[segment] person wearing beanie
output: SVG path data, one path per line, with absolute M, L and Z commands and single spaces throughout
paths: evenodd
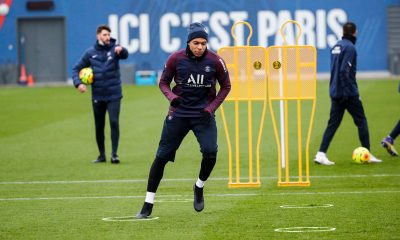
M 357 29 L 355 24 L 351 22 L 348 22 L 343 25 L 343 37 L 335 44 L 331 50 L 331 66 L 330 87 L 329 87 L 331 102 L 330 117 L 319 149 L 313 161 L 317 164 L 326 165 L 332 165 L 336 164 L 328 159 L 326 153 L 335 133 L 339 127 L 346 109 L 350 114 L 358 129 L 359 139 L 363 148 L 370 150 L 370 144 L 367 120 L 365 115 L 363 105 L 360 99 L 359 92 L 356 80 L 357 58 L 357 54 L 355 46 Z M 370 154 L 370 163 L 378 163 L 383 161 Z
M 201 38 L 206 40 L 207 42 L 208 40 L 208 34 L 206 30 L 206 29 L 203 24 L 199 23 L 196 22 L 196 23 L 191 24 L 188 29 L 187 41 L 185 42 L 189 43 L 192 40 L 196 38 Z
M 137 213 L 136 218 L 140 219 L 149 217 L 152 212 L 156 192 L 163 176 L 165 166 L 169 161 L 174 162 L 176 151 L 187 134 L 192 130 L 199 143 L 202 156 L 198 178 L 193 186 L 194 196 L 194 209 L 198 212 L 203 211 L 204 205 L 203 188 L 215 165 L 217 158 L 217 130 L 215 118 L 215 112 L 225 99 L 231 88 L 230 78 L 224 62 L 217 54 L 207 49 L 208 39 L 208 34 L 203 24 L 199 23 L 191 23 L 188 29 L 186 49 L 179 50 L 171 54 L 167 60 L 159 84 L 160 89 L 170 103 L 155 158 L 150 169 L 145 200 L 141 211 Z M 175 86 L 171 89 L 171 81 L 175 81 Z M 216 89 L 217 82 L 220 86 L 219 92 Z

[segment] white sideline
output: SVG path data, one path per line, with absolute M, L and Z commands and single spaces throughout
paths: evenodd
M 69 184 L 92 183 L 136 183 L 147 182 L 147 179 L 133 179 L 121 180 L 115 179 L 113 180 L 76 180 L 44 181 L 26 181 L 4 182 L 0 182 L 0 185 L 25 184 Z M 373 174 L 371 175 L 343 175 L 321 176 L 310 176 L 310 178 L 353 178 L 376 177 L 400 177 L 400 174 Z M 194 178 L 181 178 L 177 179 L 163 179 L 162 181 L 180 182 L 181 181 L 192 181 L 197 180 Z M 215 181 L 227 181 L 229 178 L 211 178 L 208 180 Z M 261 177 L 261 179 L 277 179 L 277 177 Z
M 204 196 L 215 197 L 238 197 L 259 196 L 274 196 L 297 195 L 336 195 L 340 194 L 344 195 L 355 194 L 385 194 L 400 193 L 400 190 L 393 190 L 391 191 L 387 190 L 385 191 L 362 191 L 340 192 L 293 192 L 271 193 L 254 193 L 232 194 L 207 194 Z M 66 197 L 49 197 L 27 198 L 0 198 L 0 201 L 21 201 L 42 200 L 75 200 L 98 199 L 132 199 L 137 198 L 144 199 L 144 194 L 139 196 L 88 196 Z M 192 195 L 160 195 L 156 198 L 172 198 L 170 197 L 178 198 L 182 198 L 186 199 L 187 198 L 192 197 Z

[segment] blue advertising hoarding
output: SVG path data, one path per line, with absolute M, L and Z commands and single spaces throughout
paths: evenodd
M 50 11 L 28 11 L 24 0 L 7 0 L 10 4 L 10 13 L 0 19 L 0 62 L 11 62 L 18 63 L 16 22 L 18 18 L 25 18 L 61 16 L 66 18 L 67 52 L 67 62 L 68 76 L 70 77 L 72 67 L 84 51 L 95 42 L 95 28 L 101 24 L 108 24 L 112 30 L 112 36 L 116 38 L 120 44 L 127 48 L 130 54 L 129 59 L 125 62 L 133 64 L 137 70 L 161 70 L 166 59 L 171 52 L 186 47 L 186 29 L 191 22 L 198 21 L 207 26 L 209 34 L 209 48 L 215 51 L 224 46 L 233 45 L 233 39 L 231 35 L 231 27 L 234 22 L 241 20 L 249 22 L 253 28 L 253 35 L 251 39 L 251 45 L 269 46 L 282 44 L 282 38 L 278 30 L 284 21 L 291 19 L 298 21 L 302 27 L 303 32 L 298 44 L 312 45 L 317 48 L 318 60 L 318 72 L 329 72 L 329 50 L 341 36 L 341 25 L 350 20 L 358 25 L 358 38 L 356 46 L 358 51 L 358 71 L 386 71 L 388 67 L 387 58 L 387 40 L 386 13 L 388 5 L 400 5 L 400 0 L 393 1 L 377 0 L 364 1 L 330 0 L 321 1 L 303 0 L 237 0 L 231 1 L 205 0 L 201 1 L 187 0 L 127 0 L 123 1 L 113 0 L 102 1 L 90 0 L 54 0 L 54 9 Z M 238 43 L 243 44 L 247 38 L 249 31 L 243 26 L 239 26 L 236 32 Z M 294 42 L 296 32 L 294 26 L 288 26 L 285 36 L 289 43 Z

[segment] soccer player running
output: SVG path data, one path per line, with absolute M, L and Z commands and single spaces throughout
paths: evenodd
M 97 40 L 93 47 L 86 50 L 81 58 L 73 68 L 72 75 L 74 86 L 83 94 L 87 91 L 87 86 L 83 84 L 79 77 L 79 72 L 82 68 L 89 67 L 93 68 L 94 77 L 94 81 L 91 86 L 92 92 L 92 105 L 94 114 L 96 134 L 96 140 L 99 152 L 99 157 L 92 163 L 102 163 L 106 162 L 104 140 L 105 142 L 104 133 L 106 111 L 108 112 L 111 131 L 112 152 L 111 157 L 111 164 L 117 164 L 121 162 L 117 154 L 119 139 L 119 118 L 122 95 L 122 91 L 119 67 L 119 60 L 128 58 L 128 50 L 116 44 L 116 40 L 110 37 L 111 29 L 105 25 L 99 25 L 96 31 Z
M 399 120 L 393 129 L 388 136 L 384 138 L 381 142 L 381 144 L 388 152 L 390 154 L 393 156 L 398 156 L 398 152 L 396 150 L 394 146 L 394 140 L 399 136 L 400 132 L 400 122 Z
M 164 169 L 168 161 L 174 162 L 176 152 L 184 138 L 191 129 L 199 142 L 202 155 L 200 171 L 196 182 L 193 187 L 194 195 L 194 209 L 199 212 L 204 208 L 203 188 L 215 165 L 217 154 L 217 131 L 214 112 L 222 103 L 230 91 L 231 87 L 228 71 L 223 60 L 215 53 L 207 49 L 208 35 L 202 23 L 193 23 L 188 27 L 187 47 L 170 55 L 165 65 L 159 84 L 160 89 L 170 103 L 169 110 L 164 122 L 162 133 L 155 159 L 150 169 L 145 200 L 142 210 L 136 214 L 136 218 L 146 218 L 151 215 L 156 191 L 163 176 Z M 171 91 L 170 83 L 173 79 L 176 84 Z M 217 80 L 221 89 L 216 94 L 216 86 Z
M 398 153 L 394 147 L 394 141 L 400 134 L 400 122 L 399 120 L 388 136 L 384 138 L 381 142 L 381 144 L 388 152 L 390 154 L 393 156 L 398 156 Z M 400 92 L 400 83 L 398 88 L 399 94 Z
M 329 160 L 326 155 L 329 145 L 333 138 L 336 131 L 341 123 L 345 110 L 349 112 L 352 117 L 355 124 L 358 128 L 358 134 L 362 146 L 370 150 L 369 134 L 367 121 L 362 103 L 360 99 L 356 78 L 357 62 L 357 54 L 355 46 L 356 40 L 356 24 L 349 22 L 343 25 L 343 38 L 336 43 L 331 50 L 331 64 L 330 87 L 329 86 L 331 102 L 330 116 L 319 150 L 314 159 L 315 163 L 323 165 L 334 165 L 335 163 Z M 369 162 L 374 163 L 383 162 L 370 154 L 370 158 Z

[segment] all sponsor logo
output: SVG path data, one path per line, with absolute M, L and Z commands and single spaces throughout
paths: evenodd
M 195 80 L 194 78 L 192 74 L 191 74 L 188 80 L 188 84 L 203 84 L 204 80 L 204 75 L 200 74 L 197 74 L 197 78 Z
M 190 74 L 190 76 L 187 80 L 187 82 L 186 86 L 193 87 L 211 87 L 211 84 L 204 84 L 204 75 L 202 74 L 197 74 L 195 75 L 196 77 L 193 76 L 193 74 Z

